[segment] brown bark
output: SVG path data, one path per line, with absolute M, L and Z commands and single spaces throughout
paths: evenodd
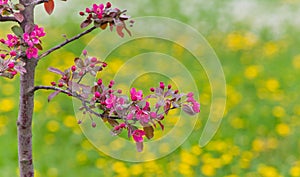
M 25 56 L 23 59 L 26 64 L 25 68 L 27 72 L 20 76 L 20 90 L 19 111 L 17 123 L 18 135 L 18 149 L 19 165 L 20 177 L 33 177 L 34 173 L 32 155 L 32 117 L 34 105 L 34 95 L 27 91 L 34 87 L 34 82 L 35 68 L 37 64 L 37 60 L 32 59 L 28 60 Z M 27 6 L 24 11 L 21 11 L 24 17 L 24 21 L 20 24 L 25 32 L 25 26 L 28 30 L 28 27 L 32 27 L 34 23 L 34 6 Z M 31 0 L 20 0 L 20 4 L 27 4 L 33 1 Z

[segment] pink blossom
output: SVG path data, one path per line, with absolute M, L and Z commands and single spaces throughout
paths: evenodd
M 127 116 L 128 121 L 129 120 L 132 120 L 134 115 L 133 113 L 129 113 Z
M 134 130 L 132 134 L 132 136 L 135 142 L 143 142 L 143 136 L 145 136 L 145 132 L 142 130 L 136 129 L 138 130 Z
M 154 112 L 150 112 L 150 117 L 153 118 L 157 118 L 157 114 Z
M 29 47 L 28 49 L 27 47 L 26 54 L 28 59 L 35 58 L 39 57 L 38 56 L 38 49 L 34 47 Z
M 93 11 L 96 15 L 97 13 L 98 18 L 102 18 L 103 8 L 104 10 L 104 5 L 102 4 L 98 4 L 100 5 L 93 4 Z
M 138 101 L 142 100 L 143 95 L 141 90 L 140 90 L 137 92 L 135 88 L 132 88 L 130 91 L 132 101 Z
M 8 0 L 0 0 L 0 5 L 4 5 L 8 3 Z
M 106 107 L 110 109 L 111 107 L 112 109 L 116 101 L 116 96 L 112 94 L 110 94 L 110 97 L 105 100 L 106 106 Z
M 136 117 L 137 119 L 144 123 L 148 123 L 150 119 L 150 116 L 149 109 L 150 111 L 149 102 L 146 102 L 146 104 L 143 109 L 138 108 L 140 107 L 135 107 L 137 108 Z
M 9 47 L 13 47 L 14 46 L 18 43 L 19 39 L 17 36 L 10 34 L 7 35 L 8 40 L 5 41 L 5 44 Z
M 34 32 L 33 32 L 29 35 L 28 33 L 24 33 L 23 36 L 24 41 L 31 47 L 35 46 L 34 45 L 39 43 L 39 39 L 38 38 Z
M 193 101 L 193 105 L 192 108 L 195 113 L 199 113 L 200 111 L 200 104 L 199 103 L 195 101 L 194 103 Z
M 42 37 L 46 35 L 45 30 L 44 32 L 44 28 L 40 27 L 37 25 L 35 25 L 34 30 L 35 35 L 39 37 Z

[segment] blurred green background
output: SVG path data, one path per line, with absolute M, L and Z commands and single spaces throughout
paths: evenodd
M 265 177 L 289 176 L 294 177 L 300 176 L 300 105 L 298 93 L 300 86 L 300 52 L 299 48 L 300 44 L 300 2 L 296 0 L 266 0 L 262 1 L 214 0 L 209 1 L 197 0 L 182 1 L 176 0 L 120 1 L 114 0 L 112 4 L 126 10 L 133 17 L 137 17 L 150 15 L 174 18 L 192 26 L 204 36 L 215 50 L 223 67 L 227 84 L 227 98 L 226 111 L 221 125 L 216 135 L 208 145 L 202 148 L 198 147 L 198 139 L 209 113 L 211 93 L 209 83 L 203 71 L 193 71 L 193 75 L 201 75 L 197 81 L 202 109 L 197 124 L 192 134 L 183 145 L 174 152 L 167 156 L 158 160 L 142 163 L 130 163 L 111 158 L 100 152 L 90 144 L 81 131 L 74 116 L 72 100 L 62 95 L 54 99 L 51 103 L 46 103 L 49 92 L 43 91 L 36 93 L 34 117 L 33 136 L 34 163 L 37 177 L 122 176 L 190 176 Z M 11 80 L 0 78 L 0 176 L 6 177 L 17 176 L 18 171 L 17 154 L 16 121 L 18 109 L 18 78 Z M 71 0 L 64 2 L 56 0 L 57 7 L 53 15 L 48 16 L 41 7 L 37 8 L 36 21 L 40 26 L 44 26 L 47 34 L 43 41 L 43 48 L 47 49 L 63 40 L 62 33 L 70 37 L 82 31 L 79 27 L 82 18 L 78 16 L 79 11 L 83 10 L 92 3 L 101 1 L 87 1 Z M 95 31 L 78 41 L 65 47 L 61 50 L 52 54 L 39 64 L 36 76 L 36 83 L 46 85 L 59 78 L 45 69 L 50 65 L 62 69 L 71 64 L 75 56 L 79 56 L 85 45 L 100 31 Z M 166 45 L 165 51 L 173 51 L 183 62 L 190 56 L 175 45 Z M 111 60 L 107 73 L 113 74 L 121 63 L 124 52 L 120 51 L 119 57 Z M 8 23 L 0 23 L 1 38 L 5 37 L 9 30 Z M 168 121 L 168 126 L 172 126 L 172 121 Z M 194 64 L 190 62 L 190 67 L 195 68 Z M 106 76 L 107 81 L 112 79 Z M 152 85 L 158 83 L 154 80 Z

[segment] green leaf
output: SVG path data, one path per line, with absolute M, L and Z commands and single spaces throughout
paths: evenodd
M 20 26 L 16 25 L 15 25 L 11 27 L 11 29 L 16 36 L 21 37 L 23 34 L 24 33 L 22 28 Z

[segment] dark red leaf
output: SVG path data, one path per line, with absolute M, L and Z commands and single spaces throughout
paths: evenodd
M 44 2 L 44 8 L 49 15 L 51 15 L 54 9 L 54 0 L 48 0 L 48 2 Z
M 116 28 L 117 34 L 121 37 L 123 38 L 124 37 L 124 33 L 122 31 L 124 27 L 122 26 L 124 25 L 117 25 Z
M 82 22 L 80 26 L 81 28 L 85 28 L 86 27 L 92 23 L 92 20 L 86 20 Z
M 107 120 L 110 125 L 114 127 L 120 124 L 115 120 L 110 118 L 107 119 Z
M 148 125 L 150 126 L 143 127 L 143 129 L 147 138 L 149 139 L 153 138 L 154 134 L 154 130 L 152 126 Z
M 159 125 L 160 125 L 162 130 L 164 130 L 164 125 L 159 121 L 158 120 Z
M 35 47 L 39 49 L 39 50 L 43 50 L 42 46 L 39 44 L 35 44 Z

